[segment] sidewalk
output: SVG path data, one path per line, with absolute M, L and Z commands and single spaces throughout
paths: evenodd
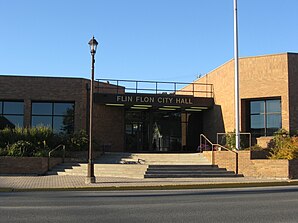
M 96 177 L 96 183 L 92 184 L 85 184 L 85 176 L 61 176 L 55 175 L 53 176 L 0 176 L 0 191 L 8 190 L 10 191 L 33 190 L 54 190 L 65 189 L 70 190 L 74 189 L 99 190 L 142 189 L 162 189 L 197 188 L 235 187 L 264 186 L 298 185 L 298 180 L 287 180 L 265 179 L 261 179 L 245 177 L 229 178 L 184 178 L 172 179 L 168 178 L 162 179 L 133 179 L 123 178 L 101 177 Z

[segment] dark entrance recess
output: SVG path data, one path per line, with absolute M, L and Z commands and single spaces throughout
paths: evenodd
M 194 152 L 198 146 L 199 135 L 202 131 L 202 113 L 190 113 L 167 111 L 137 111 L 127 110 L 125 116 L 125 129 L 126 151 L 131 152 Z

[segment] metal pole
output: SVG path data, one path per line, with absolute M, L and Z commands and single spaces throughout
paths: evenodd
M 89 110 L 89 148 L 88 167 L 88 171 L 87 176 L 86 183 L 95 183 L 96 180 L 94 174 L 93 151 L 92 153 L 92 130 L 93 112 L 93 91 L 94 73 L 94 65 L 95 61 L 94 56 L 95 56 L 95 52 L 91 52 L 91 78 L 90 89 Z
M 239 126 L 239 71 L 238 44 L 238 30 L 237 11 L 237 0 L 234 0 L 234 51 L 235 71 L 235 125 L 236 149 L 239 150 L 240 148 L 240 136 L 239 131 L 240 133 Z

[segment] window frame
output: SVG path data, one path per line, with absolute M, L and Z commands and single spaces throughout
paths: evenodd
M 22 125 L 16 126 L 18 125 L 13 125 L 16 127 L 22 127 L 23 129 L 25 122 L 24 124 L 25 112 L 25 104 L 24 100 L 2 100 L 1 98 L 0 103 L 1 105 L 0 116 L 4 117 L 7 116 L 13 116 L 22 117 Z M 6 113 L 4 112 L 5 106 L 5 102 L 14 103 L 22 103 L 22 113 Z
M 60 133 L 64 131 L 61 131 L 55 132 L 54 124 L 55 122 L 55 118 L 58 117 L 71 117 L 73 120 L 73 127 L 72 132 L 74 132 L 75 126 L 75 101 L 31 101 L 31 126 L 36 126 L 38 125 L 33 125 L 33 117 L 50 117 L 51 121 L 51 123 L 49 127 L 51 128 L 53 132 L 58 133 Z M 72 104 L 73 108 L 73 115 L 67 115 L 55 114 L 55 104 Z M 51 114 L 43 114 L 33 113 L 33 107 L 34 103 L 38 103 L 42 104 L 43 103 L 47 103 L 51 104 Z
M 282 113 L 282 102 L 280 97 L 278 98 L 261 98 L 250 100 L 249 101 L 249 128 L 251 133 L 254 134 L 253 129 L 251 125 L 252 120 L 252 116 L 262 115 L 263 116 L 264 124 L 263 128 L 254 128 L 254 129 L 263 131 L 263 133 L 254 133 L 257 134 L 263 134 L 260 136 L 273 136 L 271 135 L 273 134 L 269 133 L 268 122 L 268 116 L 273 115 L 279 115 L 280 117 L 280 125 L 278 128 L 278 129 L 282 127 L 282 117 L 281 119 Z M 267 103 L 271 101 L 279 101 L 280 107 L 280 111 L 270 112 L 267 111 Z M 263 102 L 263 111 L 258 113 L 256 112 L 252 113 L 251 110 L 251 103 L 254 102 Z

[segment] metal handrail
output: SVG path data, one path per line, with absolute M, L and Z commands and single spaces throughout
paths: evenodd
M 241 135 L 239 136 L 244 135 L 248 135 L 249 137 L 249 147 L 251 147 L 252 146 L 251 133 L 247 132 L 243 132 L 239 133 Z M 232 133 L 234 132 L 230 133 L 217 133 L 217 144 L 219 144 L 219 135 L 226 135 L 231 134 L 235 135 L 237 133 Z
M 97 84 L 95 88 L 99 89 L 103 88 L 107 90 L 107 89 L 111 89 L 116 91 L 117 93 L 119 92 L 119 88 L 130 92 L 137 93 L 151 92 L 157 94 L 160 92 L 166 92 L 170 94 L 174 94 L 185 93 L 191 93 L 195 97 L 195 93 L 200 94 L 206 93 L 205 97 L 213 97 L 213 86 L 212 84 L 202 83 L 197 83 L 177 82 L 155 81 L 149 81 L 127 80 L 107 79 L 103 78 L 105 79 L 97 79 Z M 102 87 L 98 84 L 104 81 L 109 84 L 111 84 L 111 87 L 107 86 Z M 185 85 L 189 86 L 189 90 L 183 89 L 187 86 L 181 86 L 181 89 L 177 89 L 178 85 Z M 164 89 L 166 88 L 160 86 L 163 85 L 166 84 L 171 87 L 168 89 Z M 147 87 L 143 86 L 142 88 L 142 83 L 146 84 Z M 152 87 L 148 87 L 147 83 L 148 84 L 152 84 Z M 129 84 L 129 86 L 125 86 L 125 82 Z M 201 86 L 196 88 L 195 87 L 195 86 Z M 205 89 L 201 87 L 205 86 Z
M 204 144 L 205 150 L 207 146 L 206 142 L 208 142 L 211 146 L 211 161 L 212 165 L 215 165 L 214 160 L 214 148 L 217 147 L 221 149 L 223 149 L 227 151 L 231 152 L 235 154 L 236 158 L 235 173 L 238 174 L 238 152 L 227 148 L 219 144 L 213 144 L 204 134 L 200 134 L 200 152 L 202 152 L 204 151 L 202 146 L 203 146 Z M 205 142 L 203 145 L 202 142 L 202 137 L 205 141 Z
M 49 150 L 48 157 L 48 170 L 50 170 L 50 162 L 51 154 L 55 151 L 61 147 L 62 147 L 63 154 L 62 157 L 62 161 L 64 164 L 65 158 L 66 148 L 64 144 L 59 144 L 59 145 L 55 147 L 55 148 L 50 151 Z

